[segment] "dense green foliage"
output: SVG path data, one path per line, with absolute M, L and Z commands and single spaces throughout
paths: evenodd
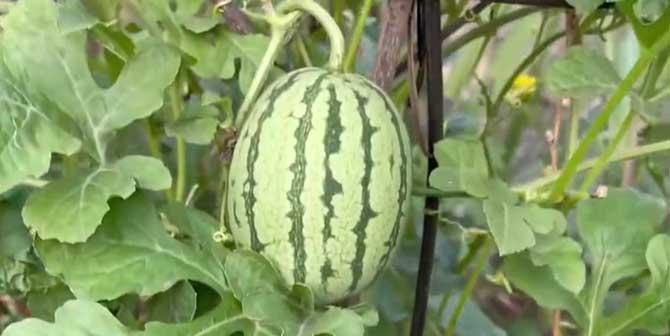
M 2 336 L 155 335 L 406 335 L 412 311 L 425 196 L 441 197 L 440 219 L 426 335 L 556 335 L 670 335 L 670 239 L 668 211 L 670 192 L 670 65 L 670 5 L 667 0 L 621 0 L 599 10 L 606 0 L 568 0 L 576 9 L 579 24 L 565 28 L 566 10 L 493 4 L 480 14 L 471 13 L 467 0 L 441 0 L 446 26 L 467 17 L 465 27 L 444 42 L 446 118 L 444 139 L 434 145 L 439 168 L 427 173 L 426 156 L 416 138 L 423 133 L 423 90 L 415 92 L 411 72 L 400 66 L 388 97 L 363 77 L 373 70 L 386 1 L 304 0 L 220 2 L 239 7 L 251 23 L 244 29 L 228 23 L 210 0 L 0 0 L 0 331 Z M 338 28 L 345 32 L 348 49 L 343 48 Z

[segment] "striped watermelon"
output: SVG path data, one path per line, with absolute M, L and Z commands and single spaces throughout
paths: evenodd
M 231 164 L 227 208 L 230 229 L 237 243 L 261 253 L 273 260 L 288 283 L 303 283 L 312 289 L 319 304 L 331 303 L 342 299 L 368 286 L 389 260 L 407 215 L 407 207 L 411 189 L 411 158 L 409 138 L 401 118 L 387 95 L 371 82 L 360 75 L 338 73 L 316 68 L 306 68 L 288 74 L 270 86 L 257 101 L 240 133 Z

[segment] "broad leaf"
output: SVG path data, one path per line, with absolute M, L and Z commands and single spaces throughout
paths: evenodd
M 86 241 L 95 231 L 102 219 L 109 209 L 108 200 L 115 196 L 126 198 L 135 191 L 135 179 L 142 188 L 157 190 L 169 188 L 171 184 L 171 174 L 161 161 L 153 158 L 138 156 L 128 156 L 116 162 L 108 168 L 102 167 L 82 176 L 72 176 L 51 183 L 42 189 L 31 194 L 23 210 L 23 217 L 27 226 L 36 230 L 41 239 L 56 239 L 63 242 L 73 243 Z
M 56 104 L 77 123 L 85 139 L 88 151 L 101 163 L 106 162 L 105 147 L 111 132 L 127 125 L 137 119 L 145 118 L 163 105 L 163 91 L 174 79 L 180 62 L 179 55 L 175 50 L 160 44 L 148 45 L 129 61 L 114 85 L 107 89 L 100 88 L 94 80 L 89 70 L 86 58 L 86 35 L 85 31 L 64 32 L 59 28 L 57 4 L 49 0 L 26 0 L 17 4 L 4 21 L 2 44 L 6 66 L 13 71 L 21 71 L 27 82 Z
M 202 106 L 205 102 L 201 103 L 200 99 L 192 99 L 188 104 L 183 117 L 170 124 L 166 125 L 166 135 L 173 137 L 179 137 L 190 143 L 204 145 L 211 143 L 214 138 L 219 125 L 218 117 L 219 113 L 215 106 L 209 105 Z M 210 99 L 210 97 L 202 97 Z
M 590 256 L 590 262 L 592 266 L 592 272 L 586 288 L 582 293 L 582 298 L 589 310 L 589 323 L 598 325 L 602 304 L 606 294 L 613 283 L 624 278 L 634 276 L 645 269 L 645 253 L 648 243 L 661 223 L 665 215 L 665 204 L 653 198 L 631 190 L 623 189 L 610 189 L 606 199 L 589 199 L 580 202 L 577 207 L 577 228 Z
M 147 300 L 145 304 L 146 308 L 147 320 L 168 323 L 182 323 L 191 321 L 195 315 L 196 309 L 196 292 L 188 281 L 180 281 L 168 290 L 157 294 Z
M 547 234 L 558 231 L 562 232 L 565 227 L 565 220 L 560 212 L 552 209 L 544 209 L 537 206 L 515 206 L 503 202 L 492 200 L 485 200 L 483 204 L 483 208 L 486 215 L 488 225 L 493 236 L 501 256 L 519 252 L 535 245 L 535 233 L 542 234 Z
M 430 185 L 435 188 L 448 192 L 457 191 L 463 191 L 478 197 L 483 197 L 487 195 L 487 190 L 488 170 L 483 146 L 480 142 L 454 139 L 446 139 L 437 143 L 435 147 L 436 158 L 440 166 L 432 172 L 429 179 Z
M 4 62 L 14 77 L 20 77 L 31 87 L 58 106 L 61 112 L 58 120 L 70 119 L 67 124 L 77 128 L 84 142 L 84 148 L 100 164 L 90 172 L 78 174 L 56 182 L 32 194 L 24 212 L 25 224 L 36 230 L 42 239 L 56 238 L 64 242 L 81 242 L 86 240 L 99 224 L 102 217 L 108 209 L 107 200 L 113 196 L 128 197 L 134 190 L 134 178 L 146 183 L 146 174 L 138 171 L 128 174 L 109 166 L 106 154 L 107 143 L 115 131 L 128 125 L 135 120 L 147 117 L 163 105 L 163 90 L 173 81 L 180 63 L 179 52 L 165 45 L 156 43 L 147 44 L 128 61 L 114 85 L 106 89 L 99 87 L 89 69 L 86 50 L 86 33 L 78 23 L 71 29 L 63 30 L 59 23 L 60 17 L 59 5 L 49 0 L 27 0 L 19 2 L 4 20 L 2 42 Z M 30 171 L 22 170 L 21 177 L 28 174 L 41 175 L 48 167 L 45 155 L 52 151 L 71 153 L 63 148 L 39 144 L 39 157 L 30 157 Z M 44 138 L 36 138 L 42 142 L 54 142 L 57 146 L 69 138 L 51 139 L 60 135 L 48 130 Z M 162 176 L 161 185 L 166 185 L 164 171 L 160 170 Z
M 27 83 L 17 80 L 4 67 L 0 60 L 0 194 L 32 177 L 40 177 L 49 170 L 52 153 L 71 154 L 79 150 L 81 142 L 59 127 L 57 121 L 59 112 L 57 107 L 47 101 Z
M 222 299 L 222 303 L 214 310 L 207 314 L 189 323 L 179 324 L 175 325 L 156 322 L 147 323 L 145 332 L 137 332 L 132 334 L 132 336 L 188 336 L 192 335 L 205 336 L 223 336 L 239 334 L 253 336 L 278 336 L 282 335 L 281 331 L 265 325 L 260 321 L 249 319 L 243 314 L 239 305 L 233 297 L 229 294 L 225 294 Z
M 29 292 L 27 298 L 27 304 L 32 316 L 46 321 L 53 322 L 54 314 L 56 310 L 68 301 L 74 299 L 74 297 L 70 290 L 64 284 L 60 283 L 56 285 L 45 289 L 40 289 Z
M 586 274 L 586 267 L 581 257 L 582 252 L 582 248 L 580 244 L 569 237 L 551 236 L 536 236 L 537 243 L 530 251 L 530 256 L 534 265 L 539 266 L 548 266 L 551 270 L 557 283 L 574 294 L 578 294 L 584 286 Z
M 482 310 L 474 300 L 469 299 L 465 304 L 462 311 L 459 316 L 455 331 L 457 335 L 480 336 L 504 336 L 509 335 L 504 330 L 496 325 Z M 452 294 L 453 298 L 449 300 L 448 306 L 444 309 L 442 316 L 437 316 L 440 325 L 446 328 L 455 311 L 458 301 L 455 299 L 460 297 L 464 293 L 461 291 Z M 436 306 L 435 309 L 440 308 Z
M 181 241 L 198 250 L 209 254 L 223 266 L 223 261 L 228 252 L 220 243 L 216 242 L 213 238 L 215 234 L 220 228 L 219 222 L 207 213 L 178 202 L 174 202 L 166 205 L 163 209 L 163 219 L 168 227 L 173 227 L 176 231 L 177 236 L 179 236 Z
M 657 335 L 664 335 L 670 332 L 668 325 L 670 313 L 670 236 L 664 234 L 656 236 L 649 242 L 646 253 L 646 259 L 651 275 L 651 283 L 646 293 L 623 306 L 621 310 L 604 320 L 602 324 L 604 330 L 602 334 L 607 336 L 622 335 L 629 335 L 635 330 L 646 330 Z
M 573 97 L 590 97 L 600 95 L 608 94 L 616 89 L 621 79 L 610 60 L 606 58 L 603 54 L 594 50 L 583 47 L 573 47 L 568 51 L 568 55 L 564 58 L 553 63 L 548 74 L 548 80 L 550 88 L 557 94 Z
M 91 28 L 99 22 L 98 18 L 91 14 L 86 7 L 85 3 L 80 0 L 65 0 L 59 11 L 58 24 L 63 33 L 74 32 Z
M 226 289 L 225 280 L 219 262 L 208 254 L 194 249 L 175 240 L 166 233 L 153 205 L 143 194 L 137 194 L 126 200 L 112 200 L 110 211 L 97 231 L 87 242 L 72 245 L 60 243 L 52 240 L 38 240 L 35 245 L 49 273 L 61 276 L 77 297 L 96 300 L 113 299 L 127 293 L 136 293 L 140 295 L 150 295 L 167 290 L 180 280 L 190 279 L 201 282 L 221 293 Z
M 290 292 L 284 281 L 268 260 L 256 253 L 248 250 L 237 250 L 229 255 L 226 260 L 225 267 L 226 277 L 235 296 L 241 301 L 244 314 L 253 320 L 258 320 L 283 330 L 285 335 L 310 335 L 329 334 L 335 336 L 363 336 L 365 327 L 376 324 L 377 320 L 369 315 L 376 317 L 376 313 L 368 310 L 358 313 L 354 311 L 331 307 L 324 311 L 315 311 L 313 295 L 309 289 L 301 285 L 296 284 Z
M 108 200 L 115 196 L 127 199 L 135 190 L 135 183 L 133 179 L 119 170 L 110 168 L 100 168 L 86 174 L 67 177 L 49 184 L 41 190 L 32 193 L 23 210 L 23 217 L 27 226 L 36 231 L 41 239 L 56 239 L 63 242 L 73 243 L 86 241 L 94 232 L 109 209 Z
M 503 268 L 505 275 L 514 285 L 533 298 L 540 306 L 551 309 L 558 309 L 567 310 L 579 322 L 584 321 L 586 314 L 576 296 L 566 289 L 562 285 L 557 282 L 553 273 L 548 266 L 543 266 L 539 267 L 534 265 L 527 253 L 521 253 L 512 255 L 505 257 Z
M 157 159 L 149 157 L 133 155 L 125 157 L 116 162 L 111 166 L 117 169 L 122 173 L 135 179 L 140 187 L 151 190 L 162 190 L 170 188 L 172 181 L 170 172 L 163 162 Z
M 239 86 L 245 94 L 270 40 L 261 34 L 237 35 L 222 27 L 217 27 L 215 35 L 196 33 L 208 30 L 210 22 L 203 24 L 195 16 L 204 0 L 180 0 L 172 3 L 162 0 L 145 0 L 140 3 L 143 14 L 151 19 L 147 24 L 151 25 L 152 31 L 165 32 L 162 36 L 166 41 L 178 47 L 185 53 L 191 56 L 196 60 L 191 69 L 199 76 L 207 78 L 218 78 L 231 79 L 236 73 L 235 63 L 238 59 L 241 66 L 239 74 Z
M 20 208 L 14 204 L 1 202 L 0 205 L 0 258 L 11 258 L 30 249 L 32 240 L 28 231 L 21 220 Z
M 58 309 L 55 315 L 55 324 L 32 318 L 13 324 L 3 332 L 1 336 L 190 336 L 194 335 L 205 336 L 226 336 L 240 333 L 251 336 L 281 336 L 280 332 L 272 328 L 263 326 L 261 322 L 251 320 L 242 315 L 239 306 L 228 293 L 223 298 L 222 304 L 207 314 L 189 323 L 177 324 L 168 324 L 157 322 L 151 322 L 146 325 L 145 331 L 133 331 L 123 325 L 103 306 L 97 303 L 81 300 L 68 301 L 63 307 Z
M 9 326 L 2 334 L 2 336 L 130 336 L 130 330 L 117 321 L 112 314 L 108 311 L 103 306 L 93 302 L 80 300 L 78 301 L 70 301 L 56 311 L 54 324 L 33 318 L 27 319 Z

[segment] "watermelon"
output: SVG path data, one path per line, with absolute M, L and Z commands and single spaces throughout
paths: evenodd
M 239 135 L 230 167 L 227 202 L 228 225 L 236 243 L 261 253 L 273 261 L 288 284 L 301 283 L 312 289 L 317 303 L 323 304 L 335 302 L 354 294 L 369 285 L 389 261 L 408 214 L 407 208 L 411 190 L 411 164 L 410 141 L 401 117 L 387 95 L 378 87 L 362 76 L 315 68 L 305 68 L 287 74 L 268 87 L 255 103 Z

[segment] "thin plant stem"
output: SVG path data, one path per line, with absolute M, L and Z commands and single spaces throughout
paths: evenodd
M 363 0 L 361 7 L 354 29 L 353 33 L 350 40 L 349 47 L 345 56 L 343 66 L 343 72 L 350 72 L 354 71 L 354 67 L 358 50 L 360 45 L 365 28 L 366 22 L 373 5 L 375 1 L 369 0 Z
M 578 146 L 579 142 L 579 136 L 580 120 L 581 116 L 579 112 L 581 107 L 579 100 L 572 99 L 569 103 L 569 113 L 570 117 L 569 122 L 568 147 L 568 157 L 571 157 L 575 152 Z
M 22 185 L 37 188 L 41 188 L 45 186 L 50 183 L 50 181 L 36 178 L 30 178 L 23 180 L 21 183 Z
M 650 50 L 643 52 L 636 63 L 625 78 L 619 85 L 608 101 L 600 115 L 596 119 L 591 126 L 580 143 L 577 149 L 567 163 L 549 196 L 549 201 L 559 201 L 563 196 L 565 190 L 569 187 L 580 164 L 587 154 L 591 146 L 595 141 L 598 135 L 606 126 L 612 114 L 626 96 L 657 54 L 665 48 L 670 42 L 670 30 L 663 35 L 663 36 Z
M 483 244 L 478 260 L 475 266 L 475 269 L 470 276 L 451 316 L 445 333 L 446 336 L 453 336 L 455 332 L 458 320 L 462 312 L 465 305 L 471 296 L 478 279 L 488 260 L 491 245 L 487 236 L 487 238 Z
M 330 0 L 332 1 L 332 5 L 331 10 L 333 14 L 333 17 L 335 21 L 339 27 L 343 27 L 344 23 L 344 11 L 346 8 L 346 0 Z
M 491 20 L 485 23 L 480 25 L 455 39 L 451 42 L 445 43 L 442 50 L 444 59 L 448 57 L 455 52 L 472 41 L 483 36 L 489 36 L 497 31 L 500 27 L 524 17 L 541 11 L 541 8 L 533 7 L 524 7 L 498 16 Z
M 146 137 L 147 145 L 150 155 L 155 158 L 164 162 L 162 153 L 160 149 L 160 141 L 154 132 L 150 122 L 148 118 L 142 121 L 142 126 Z M 167 189 L 165 193 L 168 200 L 173 200 L 172 194 L 171 190 Z
M 175 183 L 173 196 L 175 201 L 180 202 L 184 199 L 186 180 L 187 173 L 186 158 L 186 144 L 183 138 L 178 136 L 176 138 L 176 146 L 177 178 Z M 181 82 L 178 75 L 169 91 L 170 105 L 173 121 L 177 121 L 181 116 L 183 108 L 183 104 L 180 90 L 181 88 Z
M 345 46 L 344 37 L 336 22 L 324 8 L 316 2 L 312 0 L 287 0 L 280 4 L 277 11 L 282 14 L 286 14 L 293 11 L 298 10 L 305 12 L 313 16 L 322 26 L 325 30 L 330 40 L 330 54 L 328 62 L 325 67 L 335 71 L 340 71 L 342 68 L 343 58 Z
M 426 187 L 414 186 L 412 190 L 412 195 L 417 196 L 429 197 L 452 198 L 467 198 L 472 197 L 464 192 L 459 191 L 451 192 L 445 192 L 437 189 Z
M 303 38 L 301 34 L 297 34 L 295 39 L 298 50 L 299 53 L 302 59 L 304 64 L 308 67 L 312 67 L 313 63 L 310 56 Z
M 260 94 L 263 83 L 266 81 L 272 67 L 281 48 L 286 31 L 282 29 L 276 30 L 273 29 L 267 50 L 260 63 L 259 66 L 245 97 L 238 111 L 235 124 L 239 127 L 243 124 L 247 117 L 250 109 L 257 96 Z
M 615 154 L 611 158 L 608 163 L 624 161 L 634 159 L 664 151 L 670 151 L 670 140 L 666 140 L 625 150 Z M 511 188 L 514 192 L 523 195 L 529 195 L 541 192 L 544 189 L 552 185 L 561 177 L 564 172 L 560 171 L 554 174 L 541 178 L 537 179 L 527 184 Z M 588 160 L 578 165 L 575 171 L 577 173 L 593 168 L 597 163 L 598 159 L 591 159 L 593 160 Z
M 587 192 L 602 173 L 607 165 L 609 160 L 631 129 L 636 113 L 631 108 L 628 112 L 624 120 L 619 127 L 615 136 L 602 154 L 598 157 L 598 161 L 594 167 L 588 173 L 580 188 L 580 192 Z M 663 53 L 649 68 L 642 85 L 642 95 L 643 99 L 647 99 L 653 95 L 659 75 L 663 70 L 668 59 L 667 54 Z
M 594 166 L 587 174 L 578 191 L 586 193 L 596 181 L 609 163 L 610 159 L 630 130 L 636 113 L 630 109 L 627 113 L 625 118 L 616 133 L 614 138 L 610 142 L 603 153 L 598 158 Z

